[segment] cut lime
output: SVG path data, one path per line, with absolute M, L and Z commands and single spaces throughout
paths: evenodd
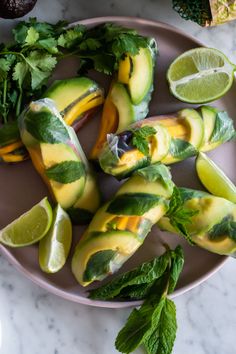
M 68 256 L 70 250 L 72 238 L 72 227 L 70 219 L 67 213 L 58 204 L 53 213 L 53 222 L 49 231 L 45 237 L 40 241 L 39 248 L 39 262 L 41 269 L 45 272 L 50 273 L 54 273 L 60 270 L 64 265 Z
M 236 187 L 233 183 L 215 163 L 203 153 L 199 153 L 199 154 L 196 160 L 196 168 L 198 176 L 200 180 L 207 190 L 212 194 L 226 199 L 236 204 Z
M 187 51 L 175 59 L 170 66 L 167 73 L 167 77 L 172 94 L 177 98 L 182 101 L 190 103 L 206 103 L 220 98 L 229 90 L 232 85 L 234 77 L 234 71 L 236 66 L 230 62 L 228 58 L 223 53 L 216 49 L 200 47 Z
M 30 245 L 37 242 L 45 236 L 49 229 L 52 222 L 52 209 L 46 197 L 42 201 L 37 204 L 31 209 L 0 231 L 0 242 L 8 246 L 15 247 L 20 247 Z

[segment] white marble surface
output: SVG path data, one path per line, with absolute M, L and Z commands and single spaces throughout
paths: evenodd
M 4 258 L 0 255 L 0 354 L 110 354 L 117 353 L 113 345 L 115 337 L 131 310 L 119 310 L 91 308 L 68 302 L 48 293 L 26 279 L 13 268 Z M 176 299 L 179 328 L 173 354 L 235 354 L 236 305 L 235 301 L 236 275 L 236 261 L 230 259 L 217 274 L 203 284 L 186 294 Z M 150 19 L 158 20 L 172 24 L 195 36 L 206 44 L 221 49 L 235 61 L 235 55 L 236 43 L 235 38 L 236 22 L 221 26 L 217 28 L 203 29 L 190 22 L 186 22 L 171 10 L 171 0 L 102 0 L 92 1 L 86 0 L 40 0 L 29 16 L 37 16 L 40 20 L 55 21 L 63 18 L 69 21 L 98 16 L 113 15 L 139 16 Z M 0 20 L 0 39 L 5 39 L 8 35 L 10 27 L 14 25 L 14 21 Z

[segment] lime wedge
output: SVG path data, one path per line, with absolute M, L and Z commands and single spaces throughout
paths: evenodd
M 236 204 L 236 187 L 233 183 L 215 163 L 203 153 L 199 153 L 199 154 L 196 160 L 196 168 L 198 176 L 200 180 L 207 190 L 212 194 L 219 197 L 222 197 Z
M 0 242 L 8 246 L 15 247 L 20 247 L 30 245 L 37 242 L 45 236 L 49 229 L 52 222 L 52 209 L 46 197 L 42 201 L 37 204 L 31 209 L 0 231 Z
M 64 265 L 68 256 L 70 250 L 72 238 L 72 227 L 70 219 L 67 213 L 58 204 L 53 213 L 53 222 L 49 231 L 45 237 L 40 241 L 39 248 L 39 262 L 41 269 L 45 272 L 50 273 L 54 273 L 60 270 Z
M 220 98 L 229 90 L 232 85 L 234 77 L 234 71 L 236 66 L 230 62 L 228 58 L 223 53 L 216 49 L 200 47 L 187 51 L 175 59 L 170 66 L 167 73 L 167 77 L 172 94 L 177 98 L 182 101 L 190 103 L 206 103 Z

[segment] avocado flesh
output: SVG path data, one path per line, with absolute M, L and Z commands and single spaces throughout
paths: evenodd
M 78 244 L 75 250 L 72 260 L 72 271 L 77 280 L 82 286 L 86 286 L 96 279 L 93 279 L 89 281 L 84 281 L 84 273 L 87 268 L 87 265 L 91 257 L 98 252 L 105 250 L 112 250 L 117 252 L 117 254 L 110 264 L 108 273 L 99 276 L 99 280 L 103 279 L 103 278 L 116 269 L 117 265 L 121 266 L 137 249 L 141 243 L 134 233 L 129 232 L 125 231 L 119 231 L 115 230 L 117 231 L 99 232 L 94 238 L 92 235 L 88 234 L 85 240 L 82 245 Z
M 201 151 L 206 152 L 211 150 L 215 148 L 220 145 L 221 145 L 222 142 L 220 140 L 211 144 L 210 140 L 215 127 L 216 116 L 218 111 L 216 108 L 209 106 L 201 106 L 201 111 L 203 119 L 204 129 L 204 137 L 202 145 L 200 149 Z
M 178 114 L 178 119 L 183 120 L 183 124 L 187 127 L 188 135 L 188 136 L 182 139 L 188 142 L 197 150 L 198 150 L 202 143 L 203 138 L 204 134 L 204 128 L 202 119 L 199 113 L 194 109 L 182 109 Z M 165 164 L 170 164 L 178 162 L 182 160 L 182 159 L 175 156 L 173 156 L 169 151 L 168 155 L 161 161 Z M 175 135 L 175 131 L 173 136 L 172 134 L 173 139 L 177 138 L 178 139 L 180 138 L 179 135 Z
M 154 64 L 150 48 L 140 48 L 139 54 L 131 57 L 132 65 L 131 64 L 132 70 L 128 84 L 128 86 L 132 102 L 136 105 L 140 103 L 146 96 L 152 87 L 153 81 L 153 70 Z
M 60 204 L 62 208 L 66 209 L 73 205 L 83 192 L 85 184 L 85 176 L 82 176 L 81 178 L 71 183 L 64 184 L 53 180 L 49 179 L 49 183 L 56 201 Z M 71 147 L 64 144 L 51 144 L 41 143 L 40 146 L 41 153 L 43 165 L 45 170 L 55 165 L 65 161 L 81 161 L 78 156 Z
M 89 79 L 85 77 L 77 77 L 79 78 L 74 78 L 62 80 L 56 80 L 45 93 L 44 96 L 51 99 L 55 102 L 56 108 L 60 111 L 58 112 L 63 112 L 66 108 L 74 103 L 76 103 L 81 100 L 89 94 L 93 92 L 98 89 L 98 85 L 94 81 Z

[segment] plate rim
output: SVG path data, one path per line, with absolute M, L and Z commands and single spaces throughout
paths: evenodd
M 13 256 L 8 248 L 1 244 L 0 245 L 0 252 L 20 273 L 37 285 L 51 293 L 69 301 L 95 307 L 110 308 L 125 308 L 139 306 L 143 301 L 107 301 L 93 300 L 76 294 L 72 294 L 65 291 L 56 286 L 51 284 L 35 275 L 26 268 Z M 192 41 L 200 46 L 206 47 L 202 42 L 174 26 L 164 22 L 146 19 L 133 16 L 101 16 L 75 21 L 69 24 L 68 27 L 72 27 L 78 24 L 81 24 L 87 26 L 91 26 L 106 22 L 134 22 L 135 24 L 151 26 L 165 29 L 174 33 L 177 33 Z M 170 298 L 174 298 L 191 290 L 205 281 L 215 274 L 224 264 L 228 258 L 227 256 L 220 256 L 223 258 L 219 260 L 219 264 L 194 281 L 174 291 Z

